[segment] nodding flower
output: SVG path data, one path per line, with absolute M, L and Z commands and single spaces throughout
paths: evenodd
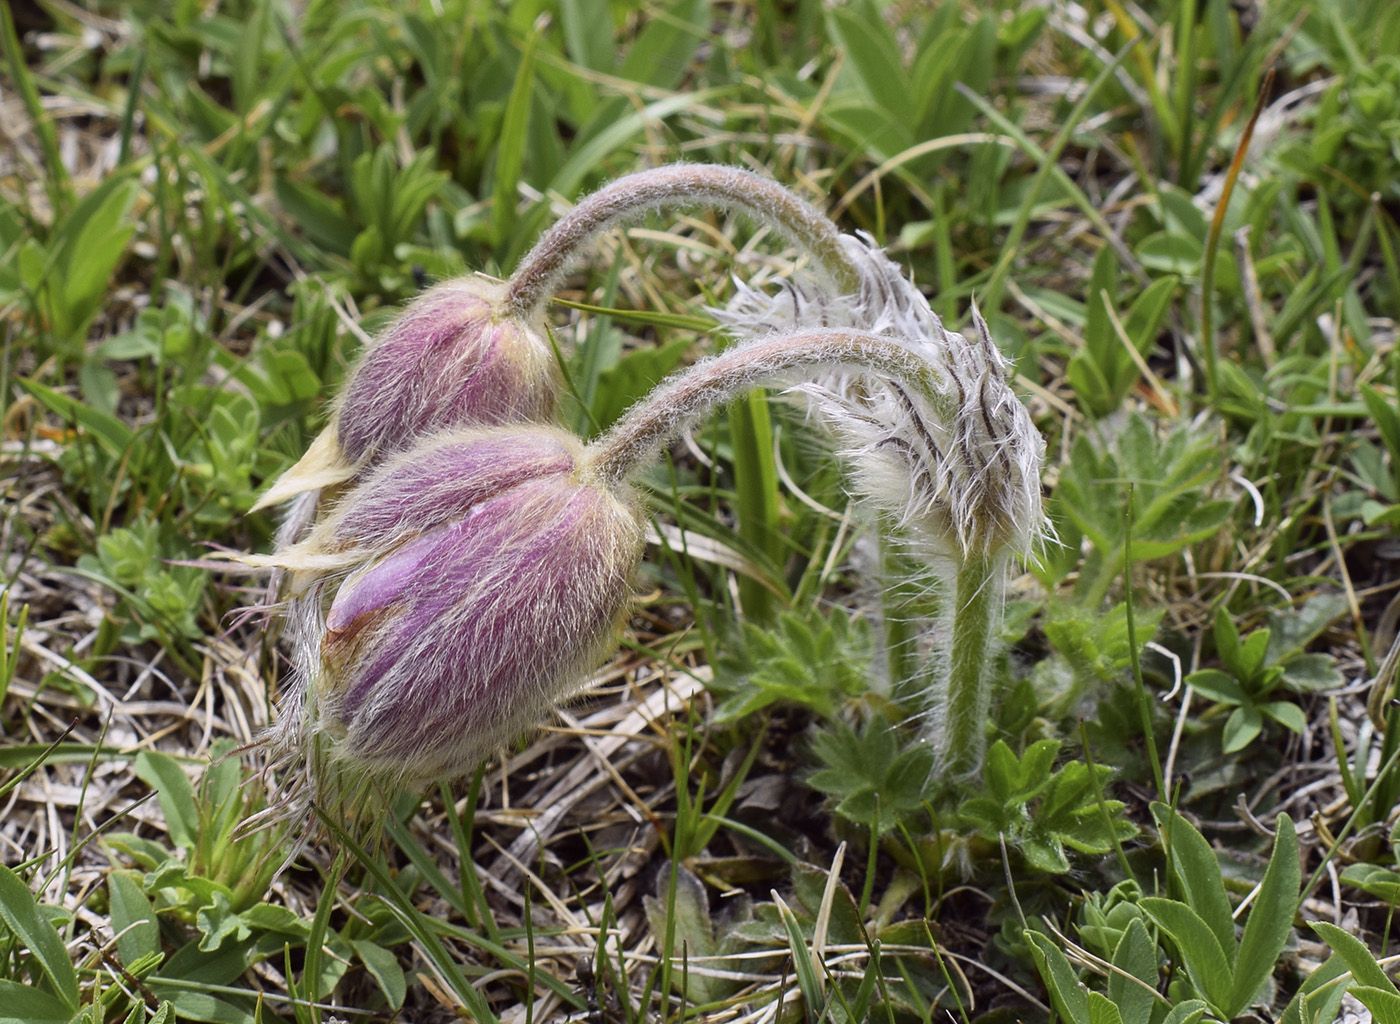
M 630 488 L 609 487 L 591 472 L 577 437 L 547 425 L 443 431 L 384 461 L 341 499 L 302 542 L 265 561 L 290 571 L 290 625 L 297 675 L 272 742 L 272 764 L 294 769 L 281 811 L 292 814 L 309 799 L 353 819 L 368 788 L 390 789 L 463 776 L 494 748 L 541 719 L 614 649 L 632 593 L 631 578 L 642 556 L 642 514 Z
M 898 526 L 913 552 L 943 581 L 938 644 L 918 644 L 939 663 L 919 670 L 941 771 L 967 775 L 979 766 L 1006 568 L 1048 533 L 1038 484 L 1044 443 L 1007 381 L 1007 366 L 974 308 L 974 341 L 947 329 L 897 266 L 865 241 L 847 235 L 789 192 L 737 171 L 703 166 L 643 171 L 596 192 L 541 240 L 509 283 L 467 277 L 427 291 L 366 351 L 334 407 L 331 423 L 299 462 L 262 497 L 261 506 L 297 497 L 272 555 L 239 559 L 277 572 L 272 588 L 284 596 L 296 672 L 271 739 L 270 769 L 292 773 L 267 818 L 290 818 L 313 802 L 344 820 L 358 816 L 369 793 L 460 776 L 576 690 L 616 644 L 643 551 L 642 504 L 633 479 L 660 449 L 700 416 L 755 387 L 788 386 L 802 393 L 837 436 L 854 490 Z M 744 287 L 721 317 L 743 340 L 663 382 L 590 444 L 551 424 L 560 383 L 539 312 L 578 251 L 601 229 L 646 209 L 698 201 L 743 207 L 808 249 L 815 265 L 771 296 Z
M 412 446 L 419 437 L 440 429 L 528 422 L 550 422 L 554 418 L 559 388 L 557 364 L 541 320 L 504 312 L 505 284 L 476 274 L 437 285 L 415 299 L 391 325 L 367 346 L 335 403 L 329 424 L 300 460 L 262 496 L 254 509 L 275 505 L 308 491 L 344 484 L 389 457 Z

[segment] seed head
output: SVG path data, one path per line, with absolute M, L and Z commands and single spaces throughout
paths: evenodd
M 1007 381 L 1009 369 L 978 310 L 972 310 L 976 342 L 945 328 L 922 294 L 891 259 L 862 240 L 846 234 L 842 241 L 861 278 L 855 294 L 833 294 L 817 276 L 800 276 L 769 295 L 741 285 L 729 308 L 717 314 L 733 330 L 748 333 L 790 331 L 796 328 L 852 327 L 894 338 L 937 370 L 929 393 L 848 374 L 830 374 L 792 389 L 807 396 L 819 417 L 837 435 L 860 494 L 899 523 L 924 554 L 937 557 L 982 557 L 1002 551 L 1026 558 L 1047 532 L 1039 490 L 1044 441 Z

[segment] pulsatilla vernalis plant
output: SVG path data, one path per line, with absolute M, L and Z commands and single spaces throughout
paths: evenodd
M 264 504 L 298 498 L 275 553 L 246 560 L 278 571 L 296 671 L 271 740 L 271 763 L 290 772 L 288 787 L 274 813 L 292 814 L 308 800 L 350 817 L 370 791 L 463 775 L 491 750 L 573 692 L 613 648 L 631 600 L 630 579 L 643 554 L 642 501 L 633 478 L 696 418 L 758 386 L 790 386 L 837 436 L 855 490 L 946 587 L 942 644 L 918 671 L 938 769 L 966 775 L 981 765 L 991 657 L 1008 561 L 1025 557 L 1045 529 L 1038 484 L 1043 442 L 1007 384 L 1005 364 L 974 309 L 975 341 L 945 330 L 920 293 L 882 253 L 847 235 L 788 190 L 734 168 L 680 164 L 622 178 L 585 200 L 549 230 L 503 285 L 475 278 L 429 290 L 362 358 L 313 450 L 264 497 Z M 600 230 L 651 209 L 696 203 L 738 208 L 775 227 L 812 257 L 810 265 L 773 297 L 746 290 L 723 316 L 740 341 L 663 383 L 588 445 L 553 422 L 558 388 L 541 312 L 563 275 Z

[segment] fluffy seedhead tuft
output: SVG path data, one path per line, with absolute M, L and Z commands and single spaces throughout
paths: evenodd
M 345 496 L 306 540 L 285 552 L 279 561 L 292 575 L 289 623 L 297 672 L 272 743 L 274 765 L 293 772 L 280 811 L 294 815 L 311 800 L 343 820 L 355 818 L 365 795 L 465 775 L 492 749 L 543 717 L 549 708 L 574 691 L 613 647 L 632 592 L 630 579 L 642 555 L 642 519 L 630 491 L 603 486 L 581 468 L 582 445 L 573 435 L 546 426 L 443 432 L 386 461 Z
M 833 294 L 815 277 L 801 276 L 768 295 L 741 285 L 733 303 L 717 314 L 731 330 L 745 333 L 791 331 L 797 328 L 854 328 L 894 338 L 936 369 L 934 388 L 922 393 L 893 381 L 873 381 L 868 375 L 830 374 L 793 389 L 807 396 L 818 415 L 840 440 L 844 460 L 855 475 L 856 490 L 897 523 L 926 557 L 983 557 L 1005 550 L 1027 558 L 1046 530 L 1039 488 L 1044 441 L 1007 381 L 1008 368 L 977 309 L 972 310 L 976 341 L 948 330 L 897 265 L 860 238 L 842 236 L 853 264 L 859 267 L 861 283 L 857 294 Z

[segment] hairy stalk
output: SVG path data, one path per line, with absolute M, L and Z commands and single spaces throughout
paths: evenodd
M 791 375 L 843 371 L 894 379 L 950 415 L 955 411 L 938 391 L 939 371 L 933 364 L 893 338 L 859 331 L 817 330 L 749 341 L 699 363 L 670 382 L 660 385 L 646 398 L 632 407 L 610 430 L 588 446 L 586 461 L 600 478 L 615 487 L 621 487 L 658 453 L 661 447 L 710 410 L 754 388 L 778 384 Z
M 989 710 L 993 656 L 1004 599 L 1006 560 L 1004 552 L 986 556 L 967 558 L 957 567 L 947 615 L 951 620 L 947 678 L 936 681 L 934 696 L 934 738 L 942 771 L 953 777 L 967 777 L 980 769 L 985 747 L 985 724 Z
M 654 209 L 710 205 L 725 209 L 738 209 L 775 228 L 814 257 L 821 273 L 838 292 L 857 291 L 861 278 L 834 224 L 812 205 L 784 187 L 748 171 L 726 166 L 681 164 L 638 172 L 610 183 L 583 200 L 553 225 L 524 257 L 508 283 L 502 317 L 536 318 L 559 286 L 560 281 L 593 237 L 627 219 Z
M 856 489 L 903 535 L 903 551 L 891 548 L 892 536 L 882 536 L 882 569 L 890 572 L 884 609 L 893 694 L 916 692 L 945 773 L 966 777 L 980 768 L 1007 565 L 1013 555 L 1024 557 L 1045 528 L 1038 489 L 1042 441 L 992 359 L 984 324 L 976 316 L 978 343 L 944 331 L 914 339 L 854 330 L 809 330 L 751 340 L 703 362 L 655 390 L 587 449 L 579 467 L 617 493 L 660 448 L 701 414 L 753 388 L 797 378 L 793 391 L 806 395 L 845 444 L 839 451 Z M 905 554 L 938 579 L 940 643 L 930 647 L 919 634 L 923 602 L 902 562 Z M 831 387 L 809 383 L 824 378 L 833 380 Z M 925 648 L 935 661 L 921 665 Z

